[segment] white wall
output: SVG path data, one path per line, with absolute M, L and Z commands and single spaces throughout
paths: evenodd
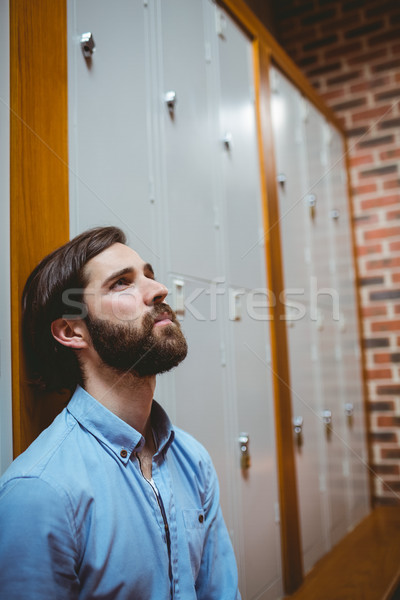
M 0 420 L 0 474 L 4 471 L 12 460 L 12 423 L 11 400 L 11 350 L 10 327 L 10 233 L 9 194 L 10 186 L 9 167 L 10 163 L 9 156 L 9 0 L 0 0 L 0 283 Z

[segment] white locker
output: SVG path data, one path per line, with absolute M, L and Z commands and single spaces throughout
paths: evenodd
M 286 302 L 297 302 L 299 309 L 286 309 L 290 375 L 294 424 L 297 428 L 295 434 L 295 451 L 303 559 L 305 572 L 309 571 L 314 564 L 327 550 L 326 529 L 326 511 L 322 496 L 327 488 L 320 473 L 324 470 L 320 451 L 323 433 L 321 414 L 322 408 L 316 369 L 319 358 L 316 322 L 311 320 L 310 294 L 312 225 L 311 213 L 313 209 L 311 193 L 308 187 L 304 124 L 305 104 L 300 94 L 289 81 L 275 69 L 271 71 L 272 93 L 271 103 L 277 168 L 282 248 L 286 294 Z
M 334 320 L 338 307 L 339 297 L 333 274 L 334 270 L 333 241 L 330 230 L 329 203 L 329 167 L 327 149 L 326 124 L 325 119 L 316 108 L 306 101 L 305 120 L 305 146 L 307 155 L 308 177 L 308 185 L 315 198 L 314 214 L 311 218 L 311 269 L 315 284 L 315 296 L 313 300 L 316 312 L 314 322 L 318 332 L 317 339 L 319 359 L 315 364 L 321 384 L 320 401 L 325 439 L 326 461 L 324 467 L 326 474 L 327 497 L 329 505 L 327 524 L 329 545 L 333 545 L 343 537 L 347 531 L 347 489 L 343 466 L 345 462 L 346 450 L 344 439 L 344 418 L 341 404 L 339 384 L 339 368 L 336 351 L 336 338 L 337 328 Z
M 145 260 L 151 263 L 158 273 L 160 251 L 154 215 L 153 165 L 151 147 L 150 83 L 147 14 L 143 3 L 126 0 L 111 3 L 107 0 L 68 0 L 69 113 L 70 223 L 71 237 L 89 227 L 108 224 L 117 225 L 126 231 L 129 242 Z M 96 45 L 92 57 L 84 58 L 80 45 L 81 34 L 91 31 Z
M 160 99 L 159 106 L 160 144 L 162 155 L 162 186 L 160 193 L 164 200 L 164 224 L 167 230 L 170 270 L 209 280 L 219 276 L 216 260 L 216 213 L 213 157 L 215 150 L 210 142 L 213 138 L 209 89 L 210 85 L 209 63 L 206 58 L 204 27 L 204 1 L 160 0 L 149 4 L 150 15 L 153 11 L 156 24 L 156 42 L 153 49 L 157 49 L 159 69 L 155 82 L 155 94 Z M 168 108 L 166 94 L 172 94 L 172 99 Z
M 341 408 L 345 419 L 345 437 L 347 453 L 348 499 L 349 527 L 353 528 L 367 513 L 369 508 L 368 497 L 368 463 L 365 434 L 365 419 L 363 397 L 361 359 L 359 341 L 359 333 L 353 252 L 351 241 L 351 222 L 349 216 L 347 196 L 347 181 L 345 167 L 345 150 L 343 142 L 337 131 L 329 126 L 329 189 L 331 234 L 334 241 L 335 283 L 339 293 L 340 301 L 339 322 L 336 323 L 338 344 L 340 351 L 341 378 L 343 387 Z
M 362 382 L 359 356 L 356 351 L 358 340 L 350 223 L 348 214 L 346 182 L 344 176 L 344 156 L 340 134 L 326 123 L 325 119 L 314 106 L 309 103 L 283 75 L 273 68 L 271 76 L 273 121 L 278 175 L 278 187 L 285 286 L 309 287 L 309 294 L 304 294 L 305 318 L 288 324 L 288 342 L 294 418 L 303 418 L 296 422 L 302 430 L 297 450 L 297 470 L 304 565 L 306 573 L 321 555 L 340 540 L 367 512 L 368 499 L 362 402 Z M 354 415 L 347 417 L 350 404 Z
M 196 437 L 208 450 L 212 458 L 219 477 L 221 492 L 221 502 L 224 516 L 232 532 L 233 508 L 230 501 L 230 464 L 226 444 L 227 437 L 226 416 L 229 412 L 224 385 L 223 372 L 225 365 L 224 354 L 221 337 L 221 325 L 215 314 L 221 315 L 221 296 L 215 295 L 215 302 L 208 286 L 201 280 L 179 274 L 171 274 L 168 284 L 171 294 L 171 304 L 173 305 L 177 286 L 185 301 L 184 315 L 180 315 L 181 325 L 188 342 L 188 356 L 180 367 L 169 374 L 161 376 L 158 383 L 166 383 L 164 392 L 168 395 L 168 409 L 173 422 Z M 157 389 L 157 395 L 162 393 Z
M 216 8 L 217 45 L 214 51 L 218 57 L 220 101 L 219 120 L 220 139 L 224 140 L 218 147 L 222 169 L 221 207 L 225 271 L 229 292 L 224 299 L 229 318 L 227 356 L 228 392 L 236 407 L 237 421 L 236 427 L 237 435 L 247 434 L 249 441 L 250 468 L 241 470 L 238 451 L 241 444 L 237 444 L 234 487 L 238 501 L 236 512 L 240 517 L 238 526 L 239 539 L 235 539 L 239 558 L 241 590 L 245 599 L 272 600 L 281 595 L 279 529 L 274 512 L 278 502 L 276 468 L 273 402 L 268 313 L 267 307 L 265 251 L 263 242 L 261 197 L 253 83 L 252 47 L 250 41 L 230 18 Z

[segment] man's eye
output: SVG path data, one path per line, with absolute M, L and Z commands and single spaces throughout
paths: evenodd
M 129 281 L 125 278 L 120 278 L 111 285 L 110 289 L 114 289 L 120 287 L 126 287 L 129 285 Z

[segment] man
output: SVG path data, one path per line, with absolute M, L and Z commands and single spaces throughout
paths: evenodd
M 32 378 L 46 389 L 76 389 L 67 407 L 2 476 L 0 490 L 0 598 L 6 600 L 154 600 L 183 599 L 225 600 L 241 598 L 237 589 L 237 572 L 230 540 L 221 514 L 217 478 L 208 453 L 191 436 L 172 426 L 164 410 L 153 400 L 157 374 L 177 366 L 186 357 L 187 345 L 173 311 L 164 301 L 168 290 L 155 280 L 152 268 L 127 246 L 124 234 L 113 226 L 86 231 L 45 258 L 30 275 L 23 294 L 23 335 Z

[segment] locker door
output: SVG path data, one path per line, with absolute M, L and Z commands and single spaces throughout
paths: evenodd
M 339 134 L 331 127 L 329 150 L 330 176 L 330 196 L 331 226 L 333 233 L 336 270 L 336 280 L 340 298 L 340 322 L 338 323 L 343 385 L 344 392 L 342 409 L 346 414 L 347 469 L 349 488 L 349 526 L 354 527 L 368 511 L 368 474 L 362 380 L 362 373 L 361 369 L 355 279 L 353 260 L 353 251 L 351 243 L 351 222 L 349 216 L 346 179 L 344 164 L 344 144 Z
M 312 299 L 315 309 L 315 323 L 318 333 L 318 360 L 316 364 L 322 388 L 321 405 L 325 431 L 326 470 L 323 476 L 327 487 L 329 508 L 329 529 L 330 543 L 335 544 L 347 531 L 348 524 L 347 511 L 347 492 L 345 474 L 345 462 L 346 456 L 344 416 L 340 397 L 338 356 L 336 350 L 337 329 L 335 319 L 338 306 L 338 292 L 335 286 L 334 273 L 333 241 L 331 233 L 329 210 L 329 166 L 327 146 L 326 123 L 324 117 L 308 102 L 305 123 L 309 187 L 316 196 L 315 214 L 312 225 L 312 272 L 315 279 L 315 294 Z
M 162 183 L 165 202 L 164 225 L 166 225 L 171 270 L 210 280 L 219 275 L 216 260 L 216 229 L 215 196 L 212 133 L 210 115 L 209 79 L 211 66 L 206 57 L 204 30 L 203 2 L 196 0 L 158 0 L 155 4 L 156 10 L 158 57 L 161 68 L 157 79 L 158 117 L 161 128 L 160 145 L 163 157 L 162 168 Z M 165 96 L 169 91 L 174 99 L 168 105 Z
M 210 23 L 217 23 L 217 30 L 214 34 L 215 51 L 218 57 L 220 101 L 219 140 L 225 139 L 224 143 L 219 142 L 218 146 L 222 170 L 221 213 L 223 217 L 225 270 L 229 293 L 224 299 L 229 320 L 227 324 L 227 368 L 229 396 L 236 405 L 236 430 L 231 432 L 237 439 L 241 433 L 247 434 L 249 439 L 250 468 L 241 468 L 240 447 L 247 445 L 236 441 L 234 470 L 237 501 L 239 539 L 236 544 L 240 567 L 241 591 L 245 599 L 273 600 L 280 596 L 281 588 L 279 545 L 279 527 L 276 521 L 275 511 L 277 492 L 272 383 L 269 358 L 270 340 L 267 308 L 258 307 L 266 301 L 266 268 L 263 242 L 259 164 L 257 144 L 253 84 L 252 45 L 246 36 L 227 15 L 209 3 L 210 14 L 217 13 Z
M 280 220 L 284 272 L 287 301 L 300 303 L 299 308 L 287 310 L 289 360 L 293 415 L 300 430 L 295 435 L 295 447 L 304 569 L 307 573 L 326 550 L 325 516 L 320 478 L 322 433 L 316 366 L 318 356 L 315 324 L 310 317 L 311 233 L 312 220 L 309 193 L 306 176 L 307 168 L 303 122 L 304 102 L 298 91 L 282 74 L 273 68 L 271 75 L 272 89 L 272 112 L 277 165 Z
M 169 402 L 168 410 L 173 421 L 180 427 L 191 434 L 204 444 L 211 456 L 219 477 L 222 509 L 227 524 L 232 534 L 232 511 L 230 501 L 231 496 L 228 492 L 230 484 L 229 475 L 230 466 L 227 460 L 226 441 L 226 422 L 229 412 L 226 407 L 226 392 L 223 382 L 223 373 L 225 362 L 221 342 L 221 329 L 220 320 L 216 318 L 221 316 L 221 295 L 216 293 L 216 289 L 200 280 L 179 274 L 171 274 L 168 284 L 171 294 L 170 304 L 175 307 L 180 304 L 179 295 L 186 301 L 184 314 L 180 316 L 181 325 L 187 340 L 189 349 L 187 358 L 180 367 L 160 379 L 166 379 L 165 395 Z
M 85 229 L 96 225 L 115 224 L 126 231 L 131 245 L 145 259 L 158 267 L 159 251 L 156 241 L 153 212 L 154 208 L 150 185 L 152 177 L 150 170 L 149 100 L 147 70 L 147 14 L 142 2 L 95 0 L 68 0 L 69 99 L 70 193 L 71 237 Z M 92 57 L 85 58 L 81 52 L 80 35 L 92 31 L 96 47 Z
M 277 168 L 280 218 L 280 223 L 275 225 L 281 227 L 282 249 L 284 261 L 284 267 L 285 285 L 288 290 L 294 289 L 298 292 L 287 296 L 293 296 L 292 300 L 297 300 L 301 303 L 309 303 L 310 280 L 310 258 L 311 254 L 310 237 L 310 200 L 308 193 L 305 154 L 305 142 L 302 119 L 304 106 L 302 97 L 295 87 L 276 69 L 271 68 L 271 83 L 272 91 L 271 106 Z M 296 316 L 294 310 L 292 316 Z

